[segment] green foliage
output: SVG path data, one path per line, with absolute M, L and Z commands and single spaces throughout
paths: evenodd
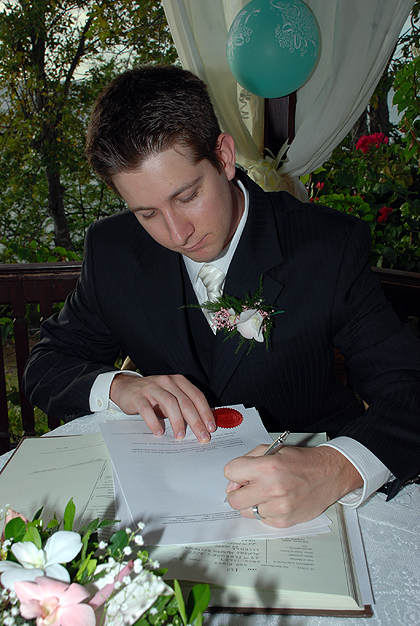
M 103 0 L 97 3 L 93 0 L 39 0 L 30 3 L 23 0 L 4 0 L 0 10 L 0 91 L 2 98 L 0 109 L 0 238 L 26 249 L 35 240 L 39 249 L 45 247 L 52 253 L 57 246 L 81 254 L 86 227 L 95 219 L 122 209 L 123 203 L 92 175 L 87 165 L 84 153 L 85 133 L 90 109 L 97 94 L 117 73 L 140 62 L 175 62 L 176 56 L 161 4 L 152 0 Z M 20 250 L 12 257 L 27 260 Z M 41 256 L 49 257 L 44 250 Z
M 420 184 L 419 174 L 420 158 L 420 0 L 415 1 L 412 9 L 410 25 L 400 37 L 393 56 L 370 101 L 368 113 L 377 107 L 380 100 L 384 101 L 390 88 L 394 90 L 393 102 L 396 106 L 401 119 L 398 129 L 391 126 L 388 138 L 381 133 L 373 133 L 360 139 L 355 148 L 350 135 L 335 149 L 331 157 L 321 168 L 304 179 L 311 199 L 356 216 L 369 224 L 372 236 L 371 260 L 373 265 L 403 270 L 420 271 L 420 202 L 419 198 Z
M 61 246 L 50 247 L 38 241 L 32 239 L 27 243 L 16 238 L 9 240 L 4 236 L 0 241 L 0 263 L 11 263 L 24 262 L 35 263 L 73 261 L 81 260 L 81 257 L 75 252 L 68 250 Z
M 420 201 L 418 192 L 420 187 L 417 163 L 412 156 L 408 157 L 403 141 L 387 144 L 385 138 L 378 135 L 360 140 L 359 149 L 352 150 L 343 144 L 335 149 L 330 159 L 318 170 L 308 177 L 307 184 L 311 200 L 318 202 L 358 217 L 369 224 L 372 236 L 371 265 L 411 271 L 420 271 Z
M 6 375 L 6 383 L 8 410 L 9 428 L 11 443 L 14 444 L 18 443 L 22 438 L 24 434 L 23 430 L 20 403 L 20 398 L 17 386 L 17 382 L 11 382 L 11 377 Z M 34 409 L 35 419 L 35 436 L 41 436 L 49 431 L 47 416 L 44 412 L 37 408 Z
M 405 146 L 404 155 L 407 161 L 415 158 L 420 168 L 420 55 L 420 50 L 413 48 L 413 58 L 401 67 L 401 68 L 396 74 L 394 84 L 395 94 L 393 100 L 394 105 L 397 105 L 398 111 L 402 116 L 402 120 L 400 129 L 403 134 L 403 139 Z

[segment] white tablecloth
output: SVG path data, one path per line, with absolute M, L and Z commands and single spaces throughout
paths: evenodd
M 375 600 L 373 618 L 341 618 L 335 617 L 240 615 L 230 614 L 208 615 L 205 620 L 205 626 L 359 626 L 365 621 L 367 626 L 420 626 L 420 485 L 407 485 L 391 502 L 385 502 L 385 495 L 380 493 L 374 495 L 358 509 L 360 522 Z M 130 417 L 114 411 L 108 411 L 79 418 L 49 433 L 54 435 L 85 434 L 99 431 L 99 423 L 110 419 L 139 419 L 135 416 Z M 3 466 L 10 454 L 0 456 L 0 468 Z

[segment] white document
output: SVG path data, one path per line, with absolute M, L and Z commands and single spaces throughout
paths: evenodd
M 171 545 L 220 542 L 243 538 L 258 537 L 299 536 L 329 531 L 328 517 L 324 514 L 309 522 L 286 529 L 275 529 L 257 520 L 244 518 L 224 501 L 227 482 L 222 471 L 227 462 L 248 452 L 261 443 L 271 443 L 272 439 L 264 427 L 256 410 L 237 406 L 244 418 L 239 426 L 229 429 L 219 428 L 212 436 L 211 442 L 201 445 L 190 430 L 182 441 L 175 439 L 167 419 L 165 435 L 158 437 L 154 436 L 143 421 L 109 421 L 100 425 L 102 433 L 112 459 L 115 475 L 116 499 L 125 505 L 116 511 L 122 525 L 128 526 L 141 521 L 146 525 L 143 534 L 147 545 Z

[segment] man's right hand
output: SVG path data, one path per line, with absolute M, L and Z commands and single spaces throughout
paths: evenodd
M 162 418 L 168 418 L 171 424 L 174 435 L 177 439 L 182 439 L 185 435 L 187 423 L 190 427 L 200 443 L 207 443 L 211 437 L 210 433 L 216 431 L 216 426 L 213 414 L 203 393 L 182 375 L 165 375 L 141 377 L 117 374 L 112 381 L 110 391 L 110 399 L 125 413 L 129 415 L 139 413 L 151 431 L 157 436 L 164 435 L 164 424 Z

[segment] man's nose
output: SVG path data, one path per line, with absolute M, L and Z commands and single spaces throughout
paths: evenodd
M 184 216 L 172 214 L 167 217 L 167 221 L 169 233 L 170 238 L 173 243 L 178 246 L 182 246 L 186 244 L 189 238 L 194 232 L 194 227 L 190 220 Z

